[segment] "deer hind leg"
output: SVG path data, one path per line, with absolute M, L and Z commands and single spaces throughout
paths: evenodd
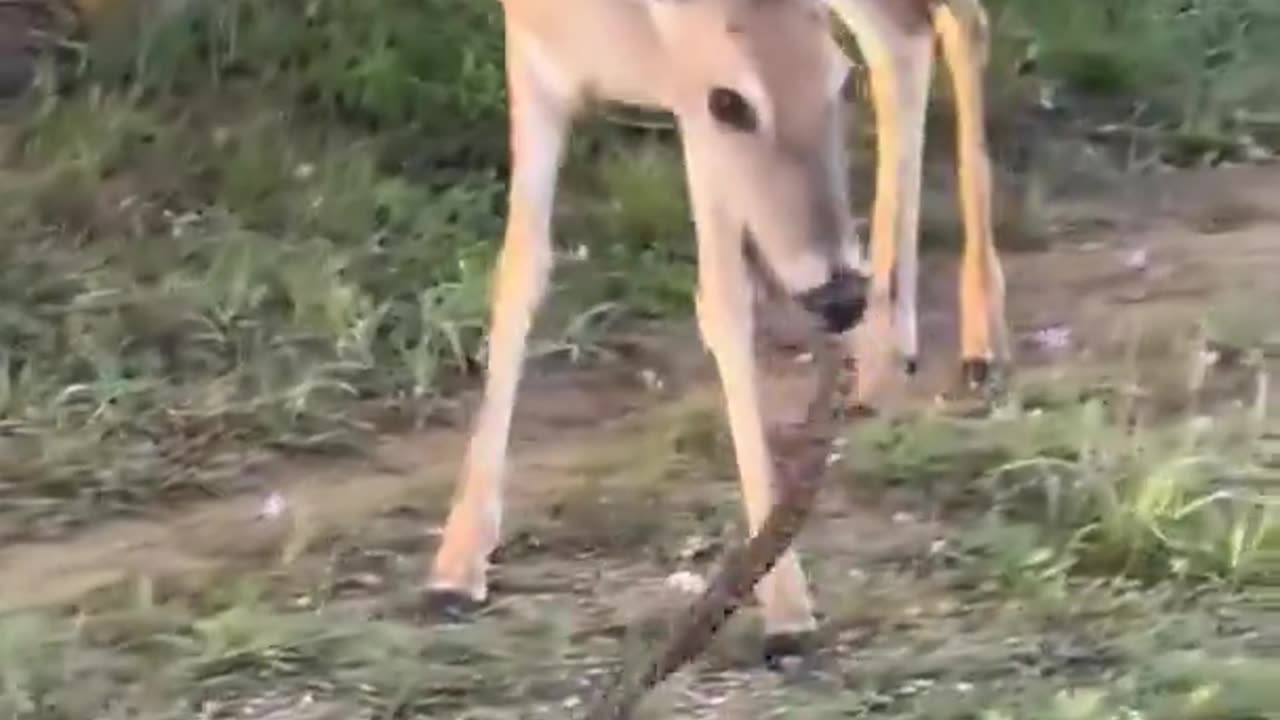
M 491 298 L 489 348 L 483 399 L 472 433 L 452 505 L 428 581 L 430 603 L 451 609 L 481 603 L 486 599 L 488 557 L 499 541 L 503 500 L 502 489 L 511 421 L 530 327 L 543 296 L 552 264 L 551 215 L 562 152 L 571 122 L 568 103 L 547 88 L 520 55 L 520 46 L 508 38 L 508 76 L 511 155 L 511 168 L 506 229 Z
M 933 36 L 926 16 L 913 16 L 894 11 L 890 6 L 864 0 L 830 0 L 832 6 L 853 32 L 868 66 L 877 135 L 877 174 L 871 228 L 870 259 L 872 270 L 871 297 L 864 321 L 851 336 L 857 361 L 857 401 L 864 406 L 874 406 L 896 365 L 913 375 L 918 361 L 917 312 L 918 241 L 921 175 L 926 111 L 933 58 Z
M 750 532 L 756 532 L 773 506 L 775 495 L 775 469 L 767 443 L 761 406 L 754 343 L 753 286 L 743 253 L 741 231 L 724 222 L 704 191 L 716 180 L 705 171 L 697 148 L 684 141 L 684 155 L 698 241 L 698 288 L 696 296 L 697 321 L 703 341 L 714 357 L 722 385 Z M 766 657 L 798 651 L 816 627 L 805 576 L 794 548 L 787 550 L 755 589 L 762 611 L 766 637 L 764 651 Z
M 956 113 L 958 171 L 965 236 L 959 296 L 961 320 L 961 352 L 963 377 L 971 389 L 986 383 L 993 359 L 998 364 L 1007 364 L 1012 357 L 1005 315 L 1005 282 L 994 240 L 991 212 L 991 172 L 984 123 L 983 75 L 987 54 L 987 32 L 985 11 L 975 0 L 946 0 L 935 7 L 934 20 L 954 89 Z

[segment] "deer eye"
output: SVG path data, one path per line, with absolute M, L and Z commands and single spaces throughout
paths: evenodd
M 755 132 L 758 124 L 756 114 L 748 101 L 739 93 L 728 88 L 716 87 L 711 90 L 707 98 L 709 113 L 720 123 L 732 129 L 743 132 Z

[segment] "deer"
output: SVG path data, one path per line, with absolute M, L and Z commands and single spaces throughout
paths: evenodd
M 876 175 L 870 237 L 871 288 L 865 319 L 850 340 L 850 357 L 856 358 L 856 386 L 851 406 L 871 413 L 894 367 L 913 377 L 919 366 L 917 310 L 921 179 L 927 105 L 937 38 L 950 75 L 955 106 L 958 183 L 964 236 L 959 287 L 961 377 L 965 386 L 973 391 L 988 386 L 995 372 L 1008 369 L 1013 359 L 1006 318 L 1004 274 L 995 245 L 991 203 L 992 181 L 985 126 L 984 73 L 988 59 L 989 31 L 987 14 L 980 0 L 826 0 L 853 35 L 866 63 L 876 127 Z
M 767 445 L 754 348 L 753 301 L 762 282 L 802 309 L 816 332 L 836 336 L 860 362 L 857 395 L 871 395 L 871 381 L 863 381 L 862 356 L 881 356 L 867 365 L 887 368 L 896 352 L 908 367 L 915 360 L 916 241 L 924 118 L 934 39 L 939 36 L 956 88 L 966 246 L 962 264 L 963 364 L 976 374 L 996 357 L 996 327 L 1003 311 L 1003 282 L 991 237 L 987 158 L 982 123 L 981 75 L 985 56 L 985 14 L 975 0 L 503 0 L 510 153 L 506 226 L 494 274 L 483 390 L 446 520 L 424 587 L 428 607 L 456 616 L 487 603 L 489 557 L 500 541 L 509 435 L 530 327 L 544 296 L 553 261 L 551 216 L 564 149 L 574 120 L 598 99 L 663 110 L 673 114 L 678 130 L 697 252 L 695 322 L 719 377 L 749 529 L 756 533 L 775 499 L 775 471 Z M 845 88 L 854 66 L 832 33 L 832 12 L 850 27 L 869 67 L 879 140 L 869 268 L 850 213 L 843 129 Z M 754 587 L 764 627 L 764 657 L 796 653 L 809 645 L 818 623 L 798 552 L 788 549 Z M 864 333 L 864 313 L 881 323 Z

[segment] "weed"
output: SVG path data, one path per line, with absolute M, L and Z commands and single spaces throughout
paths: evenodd
M 996 66 L 1011 67 L 1013 58 L 1024 57 L 1034 62 L 1034 72 L 1074 93 L 1125 100 L 1136 99 L 1148 108 L 1143 115 L 1187 129 L 1223 132 L 1231 130 L 1235 111 L 1242 106 L 1272 107 L 1276 90 L 1273 83 L 1259 75 L 1260 61 L 1280 33 L 1280 17 L 1269 4 L 1250 0 L 1215 3 L 1187 3 L 1159 0 L 1136 2 L 1097 2 L 1068 6 L 1009 0 L 992 0 L 987 4 L 994 19 L 997 57 L 1010 58 Z
M 907 483 L 933 491 L 960 507 L 977 507 L 998 517 L 992 533 L 977 544 L 993 551 L 1007 578 L 1018 582 L 1043 564 L 1051 574 L 1066 570 L 1105 575 L 1131 575 L 1146 579 L 1212 577 L 1239 583 L 1262 581 L 1263 556 L 1280 539 L 1276 504 L 1270 490 L 1279 479 L 1268 467 L 1269 456 L 1255 445 L 1247 422 L 1233 422 L 1224 415 L 1210 425 L 1199 417 L 1160 426 L 1130 425 L 1097 398 L 1073 406 L 1017 411 L 990 420 L 927 418 L 897 427 L 886 424 L 861 429 L 852 439 L 853 475 L 860 485 L 870 482 Z
M 159 113 L 133 102 L 90 98 L 53 102 L 31 128 L 9 188 L 33 197 L 36 214 L 17 218 L 4 249 L 3 308 L 7 318 L 5 408 L 15 436 L 7 443 L 11 497 L 53 498 L 121 509 L 158 490 L 219 482 L 219 473 L 207 474 L 199 453 L 227 450 L 216 438 L 303 448 L 328 446 L 366 431 L 347 410 L 371 398 L 430 400 L 448 375 L 468 371 L 479 355 L 487 305 L 487 274 L 500 226 L 492 211 L 500 188 L 483 173 L 439 191 L 381 175 L 360 145 L 335 145 L 335 135 L 299 133 L 287 143 L 288 130 L 273 116 L 248 113 L 234 136 L 201 117 L 163 127 Z M 42 501 L 26 505 L 29 522 L 55 511 L 73 518 L 82 511 Z M 185 163 L 169 165 L 179 147 Z M 29 530 L 27 519 L 8 532 Z
M 468 139 L 476 132 L 501 140 L 500 8 L 486 5 L 459 14 L 412 4 L 372 11 L 356 1 L 271 6 L 196 2 L 161 16 L 137 19 L 144 33 L 97 36 L 70 92 L 46 94 L 20 128 L 0 185 L 5 196 L 0 299 L 3 380 L 5 497 L 5 537 L 59 531 L 99 513 L 135 510 L 147 502 L 235 490 L 245 450 L 265 445 L 296 450 L 352 449 L 367 437 L 370 404 L 426 416 L 445 389 L 467 379 L 484 361 L 490 277 L 501 233 L 503 142 L 486 149 Z M 547 322 L 572 360 L 595 349 L 611 321 L 630 313 L 661 316 L 692 283 L 687 256 L 670 252 L 685 221 L 674 156 L 656 147 L 604 161 L 599 172 L 614 205 L 569 200 L 567 234 L 603 231 L 602 255 L 583 269 L 568 267 L 559 287 L 573 313 L 549 312 Z M 406 133 L 445 140 L 402 157 Z M 474 156 L 459 166 L 458 143 Z

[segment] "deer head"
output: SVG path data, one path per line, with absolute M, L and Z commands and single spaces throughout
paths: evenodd
M 830 332 L 841 332 L 855 324 L 863 312 L 865 283 L 848 213 L 843 147 L 840 88 L 848 72 L 849 63 L 831 37 L 826 6 L 817 0 L 648 0 L 650 11 L 670 64 L 669 102 L 680 126 L 699 225 L 714 224 L 716 242 L 742 242 L 757 269 L 819 317 Z

